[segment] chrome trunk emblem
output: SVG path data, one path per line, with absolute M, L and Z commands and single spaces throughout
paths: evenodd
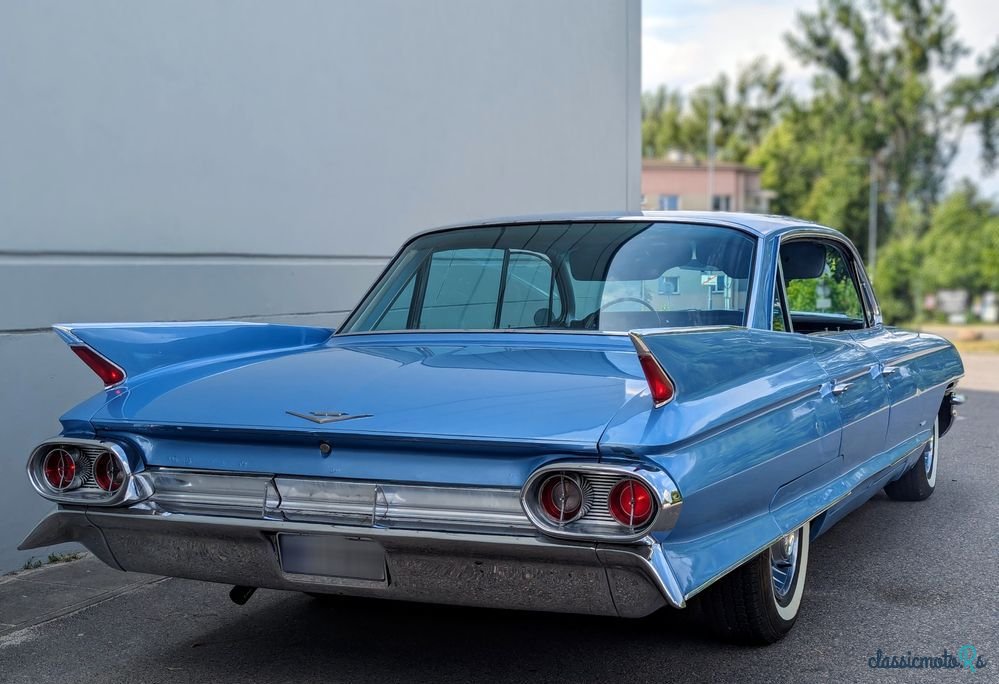
M 290 415 L 308 420 L 319 424 L 323 424 L 342 421 L 359 418 L 370 417 L 372 414 L 359 414 L 351 415 L 344 412 L 324 411 L 315 411 L 304 413 L 289 410 L 285 412 Z

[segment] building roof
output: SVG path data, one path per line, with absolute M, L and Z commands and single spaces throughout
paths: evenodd
M 502 224 L 577 221 L 641 221 L 646 220 L 679 221 L 735 226 L 748 230 L 762 236 L 780 232 L 790 228 L 799 226 L 820 227 L 816 223 L 806 220 L 776 215 L 734 212 L 698 211 L 645 211 L 641 212 L 587 212 L 529 215 L 502 217 L 448 225 L 441 228 L 451 228 Z
M 709 168 L 709 164 L 705 161 L 699 160 L 673 160 L 665 159 L 643 158 L 642 163 L 642 169 L 661 169 L 702 170 L 706 172 Z M 724 161 L 715 160 L 714 165 L 715 170 L 733 170 L 751 173 L 757 173 L 761 172 L 761 168 L 736 162 Z

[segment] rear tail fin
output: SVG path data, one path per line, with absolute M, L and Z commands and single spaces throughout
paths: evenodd
M 115 387 L 136 376 L 166 367 L 220 358 L 314 346 L 325 342 L 333 332 L 328 328 L 240 322 L 171 322 L 167 323 L 131 323 L 61 324 L 53 326 L 55 331 L 104 383 L 106 388 Z

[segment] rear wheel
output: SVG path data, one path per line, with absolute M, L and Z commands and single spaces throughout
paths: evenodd
M 934 492 L 937 475 L 937 470 L 939 454 L 939 418 L 935 418 L 931 440 L 925 445 L 922 455 L 915 465 L 896 481 L 890 483 L 884 487 L 886 494 L 894 500 L 907 501 L 919 501 L 927 499 Z
M 771 644 L 783 638 L 793 626 L 798 616 L 804 589 L 808 560 L 810 524 L 806 523 L 801 527 L 786 535 L 750 561 L 722 578 L 694 599 L 694 608 L 709 628 L 722 637 L 757 644 Z

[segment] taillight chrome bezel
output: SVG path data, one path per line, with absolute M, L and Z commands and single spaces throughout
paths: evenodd
M 60 503 L 100 506 L 116 506 L 141 500 L 149 496 L 148 487 L 133 475 L 127 453 L 122 445 L 110 441 L 63 437 L 57 437 L 41 443 L 32 451 L 27 463 L 27 474 L 32 485 L 40 495 L 47 499 Z M 123 475 L 121 484 L 116 490 L 108 491 L 96 486 L 86 486 L 88 467 L 92 469 L 94 464 L 102 456 L 91 456 L 84 453 L 98 450 L 115 460 Z M 72 455 L 76 466 L 76 473 L 71 485 L 61 489 L 51 486 L 44 474 L 43 469 L 47 455 L 55 449 L 61 449 Z M 91 459 L 89 465 L 82 463 L 83 458 Z
M 533 472 L 521 490 L 521 505 L 530 521 L 543 533 L 549 536 L 566 539 L 620 542 L 638 541 L 655 532 L 669 531 L 675 525 L 682 503 L 682 498 L 676 485 L 667 473 L 651 465 L 582 462 L 578 461 L 559 461 L 542 466 Z M 586 482 L 612 478 L 621 481 L 631 479 L 645 485 L 654 494 L 655 511 L 643 525 L 628 527 L 614 520 L 608 511 L 602 511 L 600 506 L 606 506 L 606 502 L 593 497 L 583 504 L 587 511 L 570 520 L 559 523 L 550 519 L 541 507 L 540 488 L 551 476 L 563 473 L 568 477 L 579 478 L 583 491 L 591 495 L 594 489 Z

